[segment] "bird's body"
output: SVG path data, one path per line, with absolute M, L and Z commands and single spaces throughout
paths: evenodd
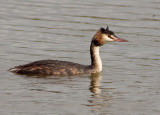
M 88 67 L 88 66 L 78 64 L 78 63 L 69 62 L 67 61 L 51 60 L 41 60 L 33 62 L 32 62 L 28 64 L 24 65 L 21 65 L 14 68 L 12 70 L 16 72 L 16 73 L 23 74 L 29 74 L 36 75 L 34 74 L 47 75 L 75 75 L 83 73 L 84 73 L 88 72 L 86 70 Z M 86 68 L 84 72 L 84 69 L 83 68 Z
M 68 76 L 73 75 L 84 74 L 101 72 L 102 70 L 102 62 L 99 54 L 99 50 L 100 46 L 101 46 L 108 42 L 117 41 L 122 42 L 126 42 L 126 40 L 122 39 L 119 38 L 114 35 L 114 33 L 107 28 L 106 29 L 102 28 L 98 30 L 98 31 L 94 36 L 91 42 L 90 49 L 91 61 L 91 65 L 82 65 L 77 63 L 65 61 L 53 60 L 43 60 L 32 62 L 28 64 L 17 66 L 15 68 L 11 68 L 10 71 L 11 71 L 18 74 L 36 75 L 56 75 L 60 76 L 64 75 Z

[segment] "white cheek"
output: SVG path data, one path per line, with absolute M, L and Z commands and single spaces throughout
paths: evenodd
M 103 40 L 105 43 L 108 42 L 113 42 L 114 40 L 110 38 L 106 35 L 103 35 Z

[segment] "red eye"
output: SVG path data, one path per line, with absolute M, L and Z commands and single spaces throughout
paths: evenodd
M 108 37 L 112 39 L 111 35 L 108 35 Z

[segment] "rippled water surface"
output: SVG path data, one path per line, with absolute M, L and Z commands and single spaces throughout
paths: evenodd
M 90 1 L 82 0 L 77 1 L 73 0 L 0 0 L 0 7 L 0 77 L 0 114 L 3 115 L 132 115 L 160 115 L 160 27 L 160 0 L 121 0 L 117 1 L 103 0 L 94 0 Z M 44 59 L 56 59 L 77 62 L 83 64 L 90 64 L 89 46 L 92 37 L 100 27 L 105 27 L 109 26 L 111 30 L 114 30 L 117 36 L 129 40 L 129 43 L 111 43 L 102 47 L 100 52 L 103 63 L 103 70 L 102 74 L 90 76 L 55 77 L 41 78 L 22 76 L 13 74 L 8 71 L 8 69 L 17 65 L 24 64 L 32 61 Z

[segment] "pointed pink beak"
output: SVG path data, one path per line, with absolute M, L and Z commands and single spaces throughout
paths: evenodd
M 121 38 L 115 37 L 117 36 L 112 36 L 112 38 L 114 41 L 121 42 L 129 42 L 126 40 Z

